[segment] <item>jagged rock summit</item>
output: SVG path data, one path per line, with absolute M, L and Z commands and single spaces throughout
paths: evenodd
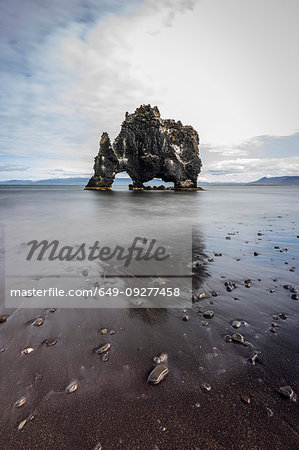
M 116 174 L 125 171 L 133 181 L 133 185 L 129 188 L 142 190 L 147 188 L 142 184 L 155 178 L 159 178 L 166 182 L 173 182 L 175 190 L 197 190 L 197 178 L 202 166 L 198 148 L 199 142 L 198 133 L 190 126 L 185 126 L 179 121 L 162 119 L 157 106 L 142 105 L 132 114 L 125 113 L 125 119 L 122 124 L 120 133 L 112 144 L 107 133 L 103 133 L 100 142 L 99 154 L 95 157 L 94 174 L 87 184 L 86 189 L 111 189 Z

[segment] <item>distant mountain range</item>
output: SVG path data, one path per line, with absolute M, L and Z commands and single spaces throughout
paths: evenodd
M 34 186 L 39 185 L 80 185 L 85 186 L 90 178 L 80 177 L 75 178 L 57 178 L 40 180 L 36 181 L 26 180 L 12 180 L 0 182 L 0 185 L 30 185 Z M 260 185 L 269 185 L 286 186 L 299 185 L 299 176 L 286 176 L 282 177 L 264 177 L 256 181 L 248 183 L 232 183 L 199 182 L 200 185 L 204 185 L 223 184 L 223 185 L 230 184 Z M 114 183 L 121 185 L 127 185 L 132 182 L 130 178 L 116 178 Z M 152 180 L 149 184 L 165 184 L 162 180 Z
M 283 186 L 299 185 L 299 176 L 286 176 L 282 177 L 264 177 L 256 181 L 247 184 L 254 185 L 278 185 L 276 186 L 285 185 Z

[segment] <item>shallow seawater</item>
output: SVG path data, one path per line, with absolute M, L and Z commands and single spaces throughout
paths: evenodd
M 127 448 L 298 448 L 298 406 L 295 400 L 299 390 L 298 354 L 299 335 L 298 318 L 299 301 L 291 298 L 292 293 L 284 285 L 298 288 L 299 222 L 298 187 L 250 186 L 207 186 L 205 191 L 193 192 L 153 191 L 135 192 L 119 186 L 112 192 L 85 191 L 79 186 L 64 186 L 15 187 L 0 186 L 1 227 L 1 314 L 8 315 L 7 321 L 0 324 L 1 448 L 92 448 L 100 441 L 104 449 Z M 185 311 L 181 309 L 58 309 L 51 313 L 47 308 L 27 309 L 4 309 L 4 221 L 41 221 L 60 220 L 71 228 L 74 224 L 103 222 L 124 236 L 130 227 L 147 226 L 176 230 L 178 242 L 187 237 L 191 226 L 193 231 L 193 307 Z M 168 353 L 169 375 L 157 386 L 147 385 L 146 379 L 154 364 L 152 359 L 162 353 Z M 292 401 L 281 399 L 276 390 L 283 385 L 290 385 L 296 393 Z M 224 337 L 238 332 L 244 336 L 247 345 L 226 342 Z M 109 359 L 105 362 L 94 350 L 110 342 Z M 75 379 L 79 383 L 75 392 L 68 394 L 64 390 Z M 255 352 L 259 352 L 256 365 L 252 367 L 247 361 Z M 40 327 L 30 325 L 37 316 L 45 321 Z M 27 401 L 19 408 L 14 407 L 15 402 L 25 395 Z M 237 286 L 229 293 L 224 284 L 229 280 Z M 203 317 L 205 310 L 212 310 L 215 316 L 209 320 Z M 201 392 L 202 383 L 209 383 L 212 388 L 210 392 Z M 252 398 L 249 406 L 240 400 L 240 394 Z M 235 330 L 231 325 L 234 320 L 241 320 L 241 327 Z M 58 340 L 53 346 L 44 345 L 47 339 Z M 29 355 L 20 354 L 24 348 L 34 348 Z M 27 424 L 20 431 L 17 426 L 26 418 Z M 109 329 L 105 336 L 98 333 L 101 328 Z M 270 331 L 273 321 L 277 324 L 274 332 Z M 198 300 L 198 294 L 203 292 L 206 296 Z M 183 315 L 188 315 L 190 320 L 182 321 Z M 250 287 L 246 287 L 245 280 L 250 280 Z

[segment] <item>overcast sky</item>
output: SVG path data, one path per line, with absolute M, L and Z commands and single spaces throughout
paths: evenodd
M 299 175 L 299 59 L 299 0 L 39 0 L 10 0 L 0 2 L 1 114 L 1 150 L 0 179 L 35 179 L 68 176 L 90 176 L 101 133 L 107 130 L 113 139 L 118 133 L 126 111 L 132 112 L 141 104 L 157 105 L 163 118 L 174 118 L 192 126 L 200 133 L 203 170 L 198 181 L 250 181 L 265 176 Z

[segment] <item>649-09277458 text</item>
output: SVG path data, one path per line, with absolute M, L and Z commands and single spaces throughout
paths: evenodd
M 180 296 L 180 288 L 164 287 L 154 287 L 132 288 L 120 289 L 116 287 L 112 288 L 95 287 L 91 289 L 68 289 L 68 290 L 52 287 L 47 289 L 11 289 L 10 294 L 13 298 L 14 296 L 27 297 L 42 297 L 46 296 L 55 297 L 97 297 L 110 296 L 114 297 L 120 295 L 124 295 L 128 297 L 147 297 L 154 296 L 152 297 L 161 296 L 176 297 Z

